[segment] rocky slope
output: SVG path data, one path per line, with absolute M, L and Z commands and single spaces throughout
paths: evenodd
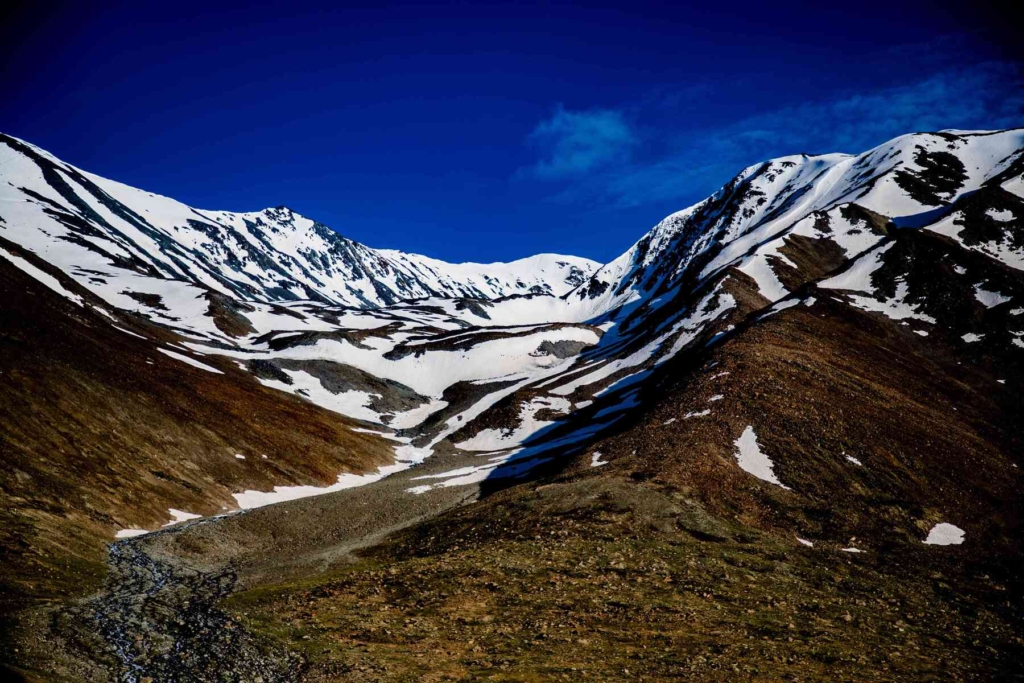
M 151 557 L 185 585 L 208 586 L 205 576 L 232 576 L 232 588 L 195 600 L 208 606 L 235 590 L 236 623 L 276 656 L 238 661 L 238 671 L 274 671 L 298 651 L 308 680 L 579 676 L 617 680 L 690 678 L 697 680 L 845 677 L 866 680 L 990 679 L 1020 675 L 1020 429 L 1024 307 L 1024 130 L 910 134 L 858 155 L 792 156 L 751 166 L 706 200 L 665 219 L 615 261 L 600 267 L 568 256 L 519 261 L 486 282 L 474 266 L 453 266 L 358 246 L 284 210 L 244 216 L 191 209 L 78 171 L 26 143 L 3 137 L 0 264 L 6 288 L 3 443 L 14 447 L 0 481 L 9 500 L 10 595 L 24 599 L 65 595 L 99 583 L 102 543 L 195 515 L 281 504 L 120 543 L 112 558 Z M 126 661 L 100 639 L 80 652 L 82 625 L 61 632 L 65 671 L 167 673 L 144 633 Z M 193 681 L 232 675 L 227 650 L 172 674 Z M 352 550 L 407 526 L 348 570 Z M 43 616 L 22 610 L 11 643 Z M 25 669 L 45 670 L 46 654 L 35 651 Z M 623 619 L 644 625 L 641 633 L 617 630 Z M 366 604 L 391 614 L 367 616 Z

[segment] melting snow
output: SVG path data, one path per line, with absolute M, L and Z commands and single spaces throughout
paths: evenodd
M 765 313 L 758 317 L 758 320 L 762 320 L 770 316 L 787 309 L 798 305 L 802 302 L 800 299 L 792 298 L 794 299 L 786 299 L 776 303 Z
M 965 532 L 957 526 L 947 523 L 940 523 L 933 527 L 930 531 L 924 543 L 932 545 L 958 545 L 963 543 L 965 536 Z
M 0 254 L 21 270 L 63 297 L 68 299 L 80 306 L 84 305 L 83 299 L 79 296 L 67 291 L 56 278 L 43 271 L 21 257 L 0 249 Z
M 378 395 L 358 390 L 352 390 L 335 393 L 324 387 L 320 379 L 302 370 L 282 370 L 292 381 L 291 385 L 276 379 L 256 378 L 259 382 L 265 386 L 298 395 L 326 409 L 357 419 L 380 424 L 381 416 L 367 405 Z
M 979 285 L 975 285 L 975 298 L 981 303 L 988 308 L 992 308 L 1011 299 L 1011 296 L 1006 296 L 998 292 L 990 291 L 985 289 Z
M 704 410 L 695 412 L 689 412 L 684 415 L 684 419 L 689 419 L 695 417 L 701 417 L 709 415 L 711 412 L 709 408 Z
M 387 423 L 389 427 L 397 429 L 406 429 L 418 426 L 427 419 L 430 415 L 447 406 L 449 402 L 439 399 L 430 399 L 429 401 L 417 407 L 405 412 L 396 413 Z
M 863 553 L 864 551 L 860 549 L 853 547 L 849 547 L 847 548 L 843 548 L 842 550 L 843 552 L 854 553 Z
M 597 467 L 609 464 L 609 462 L 601 460 L 602 453 L 596 450 L 591 457 L 591 467 Z
M 143 535 L 149 533 L 146 529 L 138 529 L 130 528 L 128 529 L 121 529 L 116 532 L 115 537 L 119 539 L 134 537 Z
M 556 423 L 552 420 L 541 420 L 536 418 L 536 414 L 544 410 L 565 414 L 570 411 L 571 403 L 566 398 L 547 396 L 536 396 L 528 403 L 521 405 L 518 427 L 510 429 L 484 429 L 469 439 L 455 444 L 458 449 L 473 451 L 496 451 L 518 446 L 535 433 L 548 426 Z
M 147 339 L 143 336 L 136 333 L 120 327 L 116 325 L 111 326 L 119 331 L 134 337 L 145 340 Z
M 966 333 L 961 337 L 964 342 L 969 343 L 974 343 L 979 341 L 985 336 L 972 333 Z
M 156 349 L 163 354 L 192 366 L 205 371 L 217 374 L 225 374 L 220 370 L 212 367 L 182 354 L 162 348 Z
M 864 464 L 858 459 L 852 456 L 848 455 L 844 453 L 844 456 L 846 460 L 856 465 L 861 466 Z
M 773 463 L 761 450 L 757 441 L 756 435 L 752 426 L 747 426 L 741 436 L 736 440 L 735 445 L 737 449 L 736 456 L 740 468 L 760 479 L 777 485 L 785 489 L 790 489 L 778 479 L 773 470 Z
M 879 312 L 894 320 L 902 320 L 910 318 L 934 324 L 937 322 L 935 318 L 919 312 L 917 306 L 908 303 L 906 299 L 909 292 L 909 286 L 901 279 L 897 284 L 894 298 L 880 301 L 873 297 L 850 295 L 851 302 L 856 306 L 864 310 Z
M 872 274 L 882 266 L 882 257 L 896 242 L 890 242 L 863 255 L 856 260 L 850 268 L 840 274 L 819 283 L 818 288 L 869 292 L 874 291 L 871 279 Z
M 1014 216 L 1013 212 L 1005 209 L 999 210 L 990 208 L 985 212 L 989 217 L 998 222 L 1008 222 L 1013 220 Z
M 170 526 L 194 519 L 200 519 L 201 515 L 190 513 L 172 508 L 168 511 L 173 520 L 163 525 L 165 527 Z
M 814 543 L 808 540 L 797 537 L 798 542 L 808 547 L 813 547 Z
M 321 495 L 368 484 L 379 480 L 389 475 L 409 468 L 412 463 L 408 462 L 399 462 L 395 464 L 379 468 L 377 472 L 361 475 L 346 473 L 339 474 L 337 483 L 326 487 L 306 486 L 275 486 L 273 490 L 269 492 L 250 490 L 232 494 L 240 509 L 248 509 L 260 507 L 280 502 Z

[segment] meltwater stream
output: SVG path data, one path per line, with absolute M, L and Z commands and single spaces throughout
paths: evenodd
M 117 679 L 125 683 L 231 681 L 286 683 L 296 680 L 301 663 L 297 656 L 270 648 L 245 631 L 243 627 L 217 606 L 218 601 L 230 594 L 237 577 L 230 568 L 211 573 L 205 573 L 153 558 L 148 553 L 142 537 L 123 540 L 112 545 L 109 554 L 110 573 L 104 592 L 86 605 L 84 617 L 91 621 L 117 659 Z

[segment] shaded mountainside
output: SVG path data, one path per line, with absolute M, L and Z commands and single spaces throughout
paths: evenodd
M 8 202 L 0 204 L 0 271 L 4 292 L 3 414 L 5 531 L 10 660 L 43 677 L 151 676 L 156 680 L 282 680 L 638 680 L 1019 680 L 1022 671 L 1021 472 L 1024 359 L 1024 130 L 910 134 L 858 155 L 791 156 L 748 167 L 710 198 L 663 220 L 619 258 L 601 267 L 561 257 L 536 257 L 524 273 L 493 283 L 447 263 L 426 274 L 426 259 L 374 251 L 380 270 L 344 269 L 345 256 L 324 260 L 316 224 L 283 210 L 254 216 L 198 211 L 126 188 L 78 171 L 25 143 L 4 137 Z M 111 556 L 112 584 L 59 619 L 38 601 L 85 595 L 100 586 L 104 544 L 197 515 L 238 511 L 118 542 Z M 253 239 L 289 256 L 287 278 L 260 265 Z M 43 622 L 57 646 L 51 653 L 28 645 L 27 629 Z M 233 633 L 202 656 L 174 658 L 168 652 L 203 652 L 210 628 Z M 370 250 L 344 240 L 360 264 Z M 93 626 L 129 623 L 136 633 Z

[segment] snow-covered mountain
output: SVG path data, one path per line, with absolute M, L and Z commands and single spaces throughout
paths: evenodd
M 261 301 L 309 300 L 366 308 L 431 296 L 489 298 L 529 293 L 562 294 L 580 284 L 600 265 L 583 258 L 543 254 L 508 263 L 454 264 L 393 250 L 376 250 L 346 238 L 326 227 L 283 206 L 247 213 L 202 210 L 84 172 L 23 141 L 0 134 L 0 201 L 4 202 L 6 223 L 21 226 L 20 241 L 102 296 L 121 297 L 121 279 L 139 283 L 141 278 L 187 282 L 233 297 Z
M 657 605 L 676 595 L 681 609 L 635 611 L 651 634 L 673 631 L 650 619 L 686 615 L 674 628 L 690 637 L 694 604 L 713 605 L 714 643 L 719 643 L 721 608 L 733 610 L 740 646 L 801 640 L 806 608 L 839 628 L 859 629 L 896 589 L 922 606 L 893 612 L 892 626 L 874 630 L 900 636 L 926 622 L 938 634 L 958 609 L 970 625 L 1021 585 L 1024 375 L 1024 129 L 988 132 L 949 131 L 905 135 L 861 154 L 795 155 L 749 166 L 706 200 L 669 216 L 608 265 L 548 254 L 505 264 L 453 264 L 358 244 L 284 208 L 248 214 L 202 211 L 83 172 L 22 141 L 0 135 L 0 484 L 7 505 L 0 507 L 0 568 L 14 592 L 51 603 L 96 584 L 109 542 L 203 516 L 219 519 L 113 546 L 173 548 L 186 555 L 227 548 L 231 562 L 204 587 L 280 563 L 303 576 L 302 595 L 354 596 L 328 560 L 363 540 L 436 518 L 405 536 L 420 564 L 385 576 L 447 578 L 449 589 L 414 592 L 415 619 L 464 611 L 466 576 L 483 585 L 472 604 L 491 605 L 511 567 L 546 566 L 557 556 L 569 559 L 555 582 L 519 572 L 561 623 L 566 599 L 591 571 L 596 606 L 618 585 L 652 587 Z M 112 574 L 117 610 L 86 614 L 116 646 L 102 661 L 123 663 L 129 678 L 225 680 L 194 673 L 207 664 L 210 620 L 192 601 L 150 612 L 136 593 L 167 571 L 116 551 L 114 570 L 152 575 L 133 588 Z M 1007 605 L 1005 621 L 962 631 L 965 645 L 935 665 L 941 676 L 972 652 L 974 670 L 994 672 L 1016 660 L 1020 618 Z M 751 638 L 749 613 L 759 604 L 794 605 L 799 575 L 818 597 L 778 623 L 771 639 Z M 617 582 L 614 544 L 625 538 L 628 550 L 671 548 L 670 554 L 636 566 L 636 581 Z M 255 658 L 218 639 L 231 678 L 290 680 L 234 665 Z M 53 640 L 29 627 L 20 647 L 47 657 Z M 978 633 L 1004 644 L 1003 659 L 976 648 Z M 120 609 L 143 604 L 145 620 L 124 628 Z M 692 589 L 696 560 L 711 562 L 706 588 Z M 306 577 L 327 568 L 330 588 L 307 591 Z M 458 602 L 424 610 L 420 595 L 450 596 Z M 518 546 L 537 550 L 519 565 L 508 560 Z M 839 659 L 827 652 L 819 672 L 830 676 Z M 493 574 L 479 574 L 481 558 L 499 558 Z M 389 585 L 374 569 L 373 600 Z M 284 505 L 240 515 L 225 513 L 279 502 Z M 362 641 L 406 629 L 408 619 Z M 159 640 L 131 637 L 135 630 L 160 632 Z M 722 586 L 736 590 L 735 599 L 717 600 Z M 165 624 L 180 646 L 168 651 Z M 602 624 L 622 622 L 618 607 Z M 449 564 L 465 550 L 469 565 Z M 835 641 L 860 641 L 852 630 Z
M 144 320 L 180 335 L 175 346 L 159 349 L 191 366 L 215 372 L 243 370 L 263 384 L 384 430 L 397 441 L 396 458 L 408 465 L 422 461 L 442 445 L 486 456 L 479 464 L 424 483 L 417 491 L 521 473 L 560 454 L 573 453 L 633 414 L 670 365 L 790 307 L 828 301 L 876 314 L 914 333 L 1017 364 L 1024 342 L 1020 272 L 1024 262 L 1024 129 L 993 132 L 947 132 L 904 135 L 863 154 L 792 155 L 747 167 L 709 198 L 666 218 L 618 258 L 603 266 L 572 257 L 542 255 L 506 264 L 449 264 L 419 256 L 364 247 L 284 208 L 249 214 L 203 211 L 79 171 L 27 143 L 0 136 L 0 238 L 1 254 L 75 300 L 146 336 Z M 926 234 L 958 248 L 940 259 L 915 254 Z M 935 268 L 976 256 L 984 266 L 956 265 L 951 278 L 936 280 Z
M 903 227 L 923 227 L 934 223 L 950 205 L 984 187 L 1018 196 L 1024 195 L 1022 182 L 1024 130 L 1000 132 L 949 132 L 905 135 L 861 154 L 796 155 L 767 161 L 746 168 L 712 196 L 663 220 L 619 258 L 600 268 L 586 285 L 571 293 L 570 299 L 593 301 L 587 311 L 604 311 L 637 301 L 655 291 L 667 291 L 685 276 L 694 281 L 704 281 L 733 266 L 757 280 L 761 294 L 774 301 L 789 292 L 779 281 L 774 268 L 785 265 L 786 258 L 776 252 L 790 236 L 830 241 L 848 257 L 860 253 L 881 239 L 864 230 L 863 222 L 843 216 L 858 207 Z M 993 233 L 987 248 L 998 258 L 1018 268 L 1021 264 L 1019 251 Z

